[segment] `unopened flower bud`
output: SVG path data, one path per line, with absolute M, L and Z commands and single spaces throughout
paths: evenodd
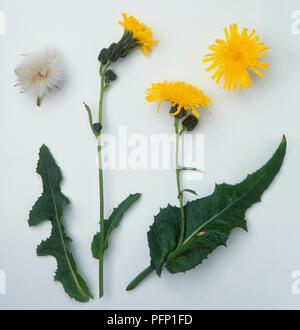
M 127 56 L 129 51 L 127 50 L 121 50 L 120 57 L 121 57 L 123 58 Z
M 111 70 L 108 70 L 105 75 L 105 82 L 108 83 L 117 79 L 117 75 Z
M 193 115 L 189 115 L 182 123 L 183 127 L 187 129 L 189 131 L 191 131 L 196 127 L 198 123 L 198 119 Z
M 107 52 L 107 56 L 108 60 L 111 60 L 113 62 L 117 61 L 119 57 L 119 48 L 117 44 L 115 43 L 114 43 L 108 48 Z
M 95 123 L 94 122 L 93 127 L 95 131 L 95 132 L 100 133 L 102 129 L 102 125 L 99 123 Z
M 107 55 L 106 57 L 107 50 L 108 49 L 104 48 L 100 51 L 100 53 L 98 57 L 99 62 L 100 62 L 105 65 L 107 61 Z
M 184 118 L 186 115 L 186 110 L 182 107 L 179 113 L 173 117 L 180 119 Z M 172 114 L 176 113 L 178 110 L 178 105 L 175 106 L 174 106 L 170 109 L 169 113 Z

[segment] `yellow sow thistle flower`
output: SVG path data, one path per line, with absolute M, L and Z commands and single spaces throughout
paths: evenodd
M 124 27 L 125 31 L 126 31 L 133 34 L 133 38 L 137 40 L 139 44 L 139 46 L 144 55 L 147 56 L 149 52 L 153 51 L 152 50 L 152 46 L 158 44 L 158 41 L 156 41 L 152 40 L 152 33 L 151 28 L 147 28 L 144 24 L 139 22 L 136 18 L 132 16 L 127 17 L 129 16 L 125 13 L 122 13 L 123 18 L 125 22 L 119 21 L 118 23 Z
M 260 36 L 255 36 L 255 29 L 248 35 L 248 31 L 245 27 L 241 33 L 238 32 L 237 24 L 233 24 L 228 28 L 224 29 L 226 37 L 226 40 L 217 39 L 215 44 L 212 45 L 208 48 L 213 52 L 205 56 L 206 57 L 202 62 L 214 62 L 207 69 L 207 71 L 217 69 L 211 79 L 215 79 L 218 84 L 224 75 L 224 89 L 236 91 L 237 85 L 241 90 L 242 86 L 248 89 L 251 85 L 250 76 L 248 70 L 252 70 L 261 77 L 264 78 L 264 75 L 257 69 L 259 68 L 268 70 L 269 65 L 260 61 L 257 59 L 266 55 L 269 48 L 262 42 L 258 42 Z
M 205 96 L 201 90 L 195 86 L 188 84 L 184 82 L 171 82 L 165 81 L 162 83 L 158 83 L 152 84 L 152 88 L 146 90 L 146 101 L 151 102 L 159 101 L 158 110 L 159 112 L 160 104 L 161 102 L 166 101 L 171 102 L 173 107 L 177 106 L 177 111 L 171 114 L 173 116 L 178 115 L 182 108 L 187 111 L 187 110 L 191 110 L 196 117 L 200 116 L 196 108 L 203 107 L 209 112 L 211 112 L 205 107 L 212 104 L 209 97 Z

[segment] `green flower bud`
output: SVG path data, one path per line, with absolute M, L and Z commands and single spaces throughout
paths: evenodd
M 121 55 L 119 56 L 123 58 L 127 56 L 129 51 L 128 50 L 124 51 L 122 50 L 120 54 Z
M 102 125 L 99 123 L 95 123 L 94 122 L 93 127 L 96 133 L 100 133 L 102 129 Z
M 115 62 L 121 57 L 125 57 L 131 49 L 132 49 L 139 45 L 139 41 L 133 37 L 133 33 L 126 31 L 123 35 L 121 39 L 118 43 L 112 43 L 108 49 L 105 48 L 101 50 L 98 59 L 104 66 L 108 61 Z
M 173 117 L 180 119 L 184 118 L 186 115 L 186 110 L 182 107 L 179 113 Z M 176 113 L 178 110 L 178 105 L 175 106 L 174 106 L 170 109 L 169 113 L 172 114 Z
M 139 44 L 138 40 L 133 37 L 133 33 L 126 31 L 123 35 L 121 39 L 118 43 L 119 51 L 118 53 L 119 57 L 126 57 L 129 52 L 129 51 L 139 45 Z
M 111 70 L 108 70 L 105 75 L 105 82 L 108 83 L 109 83 L 117 79 L 117 75 Z
M 107 54 L 108 60 L 111 60 L 113 62 L 117 61 L 119 57 L 119 48 L 118 44 L 114 43 L 108 48 Z
M 105 48 L 103 48 L 100 53 L 98 57 L 99 62 L 100 62 L 105 65 L 107 61 L 107 57 L 106 59 L 107 55 L 106 57 L 107 49 Z
M 189 131 L 191 131 L 196 127 L 198 123 L 198 119 L 193 115 L 189 115 L 182 123 L 183 127 L 187 129 Z

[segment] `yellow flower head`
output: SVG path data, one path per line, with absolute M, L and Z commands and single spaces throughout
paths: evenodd
M 169 82 L 165 81 L 161 83 L 152 84 L 152 88 L 146 90 L 146 101 L 151 102 L 160 101 L 158 107 L 159 112 L 160 103 L 163 101 L 167 101 L 172 103 L 172 107 L 177 106 L 177 112 L 170 114 L 173 116 L 177 115 L 181 111 L 182 107 L 186 111 L 191 109 L 193 113 L 196 117 L 200 116 L 196 109 L 200 107 L 206 108 L 206 106 L 212 104 L 209 97 L 205 96 L 201 90 L 193 85 L 187 84 L 184 82 Z
M 139 22 L 137 19 L 132 16 L 128 17 L 126 13 L 122 13 L 123 18 L 125 22 L 119 21 L 118 23 L 124 27 L 125 31 L 132 33 L 134 39 L 137 39 L 140 48 L 144 55 L 147 56 L 148 52 L 152 52 L 152 46 L 158 43 L 158 41 L 153 41 L 152 38 L 152 33 L 151 28 L 147 28 L 144 24 Z
M 259 61 L 258 58 L 260 58 L 267 54 L 266 50 L 270 47 L 266 47 L 264 43 L 258 41 L 260 36 L 255 36 L 255 29 L 248 35 L 248 31 L 245 27 L 241 33 L 238 32 L 237 24 L 233 24 L 228 28 L 224 29 L 226 37 L 226 40 L 217 39 L 215 44 L 212 45 L 208 48 L 213 52 L 205 56 L 207 57 L 202 62 L 214 62 L 207 69 L 207 71 L 217 69 L 215 73 L 213 74 L 212 79 L 216 78 L 218 83 L 224 75 L 224 88 L 235 91 L 237 85 L 241 90 L 242 86 L 248 89 L 251 85 L 250 76 L 248 70 L 252 70 L 261 77 L 264 78 L 264 75 L 257 68 L 268 69 L 268 64 Z

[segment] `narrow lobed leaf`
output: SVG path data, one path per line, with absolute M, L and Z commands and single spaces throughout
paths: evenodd
M 63 217 L 64 208 L 70 203 L 68 198 L 62 194 L 60 187 L 62 176 L 61 172 L 47 146 L 43 145 L 40 149 L 39 158 L 37 169 L 37 173 L 41 176 L 43 183 L 43 192 L 41 197 L 37 200 L 30 213 L 28 222 L 30 226 L 35 226 L 48 219 L 52 224 L 52 229 L 50 237 L 38 246 L 37 251 L 37 256 L 52 256 L 56 258 L 57 262 L 57 271 L 54 279 L 62 283 L 66 293 L 71 297 L 81 302 L 87 302 L 92 296 L 89 291 L 88 287 L 83 278 L 79 275 L 75 261 L 69 249 L 69 243 L 73 241 L 67 235 L 62 221 Z

